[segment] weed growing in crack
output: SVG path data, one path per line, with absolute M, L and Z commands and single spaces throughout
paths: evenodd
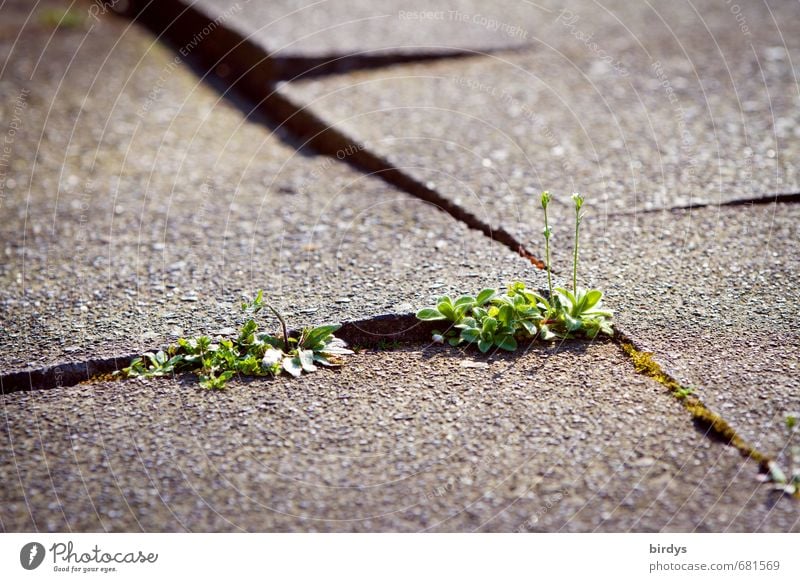
M 768 472 L 765 479 L 773 482 L 775 489 L 788 495 L 800 498 L 800 443 L 795 442 L 800 434 L 800 430 L 797 417 L 793 415 L 789 415 L 786 420 L 786 428 L 788 432 L 789 464 L 787 476 L 775 461 L 769 461 L 767 466 Z
M 493 289 L 484 289 L 477 296 L 463 295 L 454 300 L 447 296 L 440 297 L 435 306 L 421 309 L 417 313 L 417 318 L 424 321 L 446 320 L 454 324 L 447 332 L 434 331 L 434 341 L 441 342 L 447 340 L 452 346 L 476 344 L 480 351 L 484 353 L 495 347 L 509 351 L 517 350 L 518 340 L 540 339 L 545 340 L 585 337 L 592 339 L 600 334 L 613 335 L 611 311 L 601 309 L 600 305 L 603 293 L 595 289 L 584 289 L 577 286 L 579 234 L 584 198 L 577 193 L 572 196 L 575 206 L 575 234 L 573 264 L 572 291 L 561 287 L 553 288 L 551 273 L 550 250 L 551 231 L 548 220 L 547 210 L 551 197 L 549 192 L 543 192 L 540 201 L 544 214 L 545 257 L 548 280 L 548 297 L 530 290 L 521 282 L 512 283 L 504 295 Z
M 236 375 L 249 376 L 276 376 L 284 372 L 298 378 L 303 372 L 309 373 L 317 370 L 317 364 L 332 367 L 341 365 L 341 356 L 353 353 L 344 342 L 333 335 L 341 326 L 337 324 L 304 329 L 298 338 L 290 337 L 283 317 L 270 305 L 264 302 L 262 290 L 258 292 L 255 298 L 242 303 L 241 308 L 248 316 L 242 326 L 236 339 L 223 339 L 215 343 L 208 335 L 190 339 L 181 338 L 165 351 L 149 352 L 133 360 L 130 366 L 120 371 L 124 377 L 158 377 L 186 371 L 195 371 L 199 377 L 201 385 L 208 389 L 223 389 L 228 381 Z M 265 307 L 275 315 L 281 324 L 282 338 L 259 331 L 254 317 Z

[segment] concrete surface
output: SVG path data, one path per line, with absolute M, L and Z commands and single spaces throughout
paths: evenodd
M 488 356 L 422 345 L 395 351 L 361 351 L 344 368 L 294 380 L 236 381 L 222 394 L 203 391 L 191 375 L 173 379 L 100 382 L 3 396 L 0 526 L 11 531 L 800 531 L 799 505 L 758 482 L 755 463 L 697 430 L 679 403 L 639 374 L 614 344 L 576 342 Z M 547 187 L 559 197 L 553 208 L 555 266 L 564 277 L 570 265 L 571 189 L 587 193 L 590 214 L 584 224 L 581 281 L 604 289 L 623 329 L 760 449 L 786 463 L 783 417 L 800 409 L 797 375 L 797 209 L 783 204 L 640 213 L 643 209 L 752 198 L 796 190 L 797 84 L 793 64 L 800 56 L 789 1 L 743 7 L 740 19 L 723 3 L 630 6 L 581 2 L 506 8 L 504 3 L 457 6 L 527 24 L 533 43 L 501 55 L 401 66 L 281 85 L 280 91 L 351 135 L 354 143 L 381 155 L 479 216 L 540 249 L 541 217 L 531 198 Z M 0 8 L 1 138 L 13 137 L 0 200 L 0 371 L 148 349 L 182 334 L 208 333 L 238 323 L 235 308 L 240 293 L 263 287 L 295 325 L 410 310 L 445 292 L 473 290 L 519 278 L 541 287 L 545 278 L 507 249 L 388 185 L 303 150 L 284 133 L 274 135 L 244 104 L 221 96 L 139 27 L 110 17 L 56 30 L 16 0 Z M 335 12 L 327 2 L 289 14 L 287 3 L 243 5 L 224 20 L 283 58 L 324 58 L 355 51 L 421 54 L 427 38 L 449 48 L 496 49 L 500 31 L 453 22 L 394 18 L 415 6 L 386 2 Z M 222 3 L 201 2 L 203 9 L 225 11 Z
M 190 375 L 178 380 L 136 380 L 9 395 L 3 398 L 4 426 L 2 448 L 14 453 L 2 466 L 1 521 L 5 530 L 81 531 L 799 531 L 800 515 L 796 501 L 773 497 L 768 486 L 757 482 L 756 465 L 693 429 L 686 412 L 654 382 L 637 375 L 615 345 L 573 343 L 559 347 L 535 346 L 522 355 L 482 356 L 439 347 L 387 352 L 361 352 L 338 371 L 324 371 L 295 380 L 232 382 L 227 392 L 206 393 Z M 467 361 L 489 366 L 481 369 L 462 366 Z
M 217 19 L 243 36 L 260 45 L 274 58 L 332 58 L 359 55 L 395 54 L 402 55 L 449 53 L 462 50 L 479 51 L 524 46 L 530 42 L 530 31 L 522 26 L 526 23 L 537 22 L 552 10 L 512 0 L 495 0 L 481 2 L 476 0 L 446 0 L 433 5 L 423 0 L 379 0 L 371 2 L 296 2 L 281 0 L 266 3 L 248 2 L 239 4 L 218 0 L 201 0 L 187 3 L 205 12 L 211 20 Z

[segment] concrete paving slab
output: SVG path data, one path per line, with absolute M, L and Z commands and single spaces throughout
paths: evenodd
M 656 353 L 656 360 L 665 365 L 682 384 L 693 387 L 710 408 L 724 416 L 755 447 L 786 464 L 787 435 L 783 427 L 786 415 L 800 413 L 800 333 L 797 328 L 797 306 L 800 302 L 800 272 L 797 249 L 800 208 L 795 204 L 781 204 L 700 209 L 607 218 L 586 218 L 582 250 L 582 279 L 605 290 L 607 304 L 616 310 L 616 322 L 644 349 Z M 570 264 L 570 231 L 563 226 L 556 233 L 556 261 L 565 266 Z
M 230 104 L 188 71 L 181 54 L 167 51 L 134 25 L 108 17 L 92 28 L 59 30 L 51 37 L 23 28 L 19 39 L 1 44 L 6 70 L 0 81 L 5 100 L 0 132 L 16 124 L 5 176 L 0 227 L 3 255 L 0 291 L 0 368 L 5 372 L 60 362 L 131 353 L 175 340 L 176 335 L 206 333 L 236 324 L 240 294 L 260 288 L 285 312 L 291 325 L 360 318 L 388 312 L 411 311 L 440 293 L 454 293 L 501 285 L 520 276 L 535 284 L 543 281 L 525 262 L 431 207 L 349 169 L 337 160 L 301 154 Z
M 224 25 L 261 46 L 275 59 L 318 59 L 355 56 L 438 54 L 446 55 L 460 50 L 481 51 L 522 46 L 529 42 L 529 32 L 522 24 L 536 21 L 553 11 L 532 3 L 513 0 L 444 0 L 433 5 L 423 0 L 379 0 L 371 2 L 336 2 L 328 0 L 301 3 L 284 0 L 266 3 L 249 2 L 236 5 L 220 0 L 201 0 L 183 3 L 205 12 L 211 20 L 224 21 Z
M 375 152 L 495 226 L 502 226 L 526 242 L 539 240 L 541 217 L 530 196 L 546 189 L 562 194 L 580 190 L 592 199 L 599 212 L 633 212 L 646 209 L 732 201 L 800 190 L 796 145 L 800 129 L 795 114 L 800 98 L 795 66 L 800 56 L 791 3 L 750 6 L 745 9 L 750 35 L 742 31 L 725 3 L 671 4 L 664 6 L 602 4 L 580 2 L 564 4 L 570 12 L 550 18 L 537 29 L 537 44 L 529 50 L 466 60 L 408 65 L 285 84 L 282 91 L 333 126 L 370 144 Z
M 776 497 L 756 479 L 756 464 L 694 430 L 683 408 L 656 383 L 633 372 L 630 363 L 612 343 L 576 343 L 553 347 L 537 345 L 520 355 L 483 355 L 444 348 L 359 353 L 338 371 L 323 371 L 294 380 L 232 382 L 227 392 L 204 392 L 192 377 L 102 383 L 3 396 L 2 447 L 9 455 L 1 466 L 0 521 L 5 531 L 615 531 L 799 531 L 800 510 L 794 500 Z M 485 367 L 463 367 L 466 360 Z

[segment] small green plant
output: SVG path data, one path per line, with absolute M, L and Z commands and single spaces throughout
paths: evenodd
M 798 418 L 792 414 L 786 417 L 786 428 L 788 432 L 789 464 L 788 477 L 775 461 L 769 461 L 767 466 L 768 472 L 766 479 L 773 482 L 775 489 L 791 496 L 800 497 L 800 443 L 794 442 L 798 434 Z
M 263 302 L 263 293 L 259 290 L 255 298 L 242 303 L 241 308 L 248 316 L 242 326 L 236 339 L 223 339 L 215 343 L 206 335 L 191 339 L 182 338 L 165 351 L 149 352 L 133 360 L 130 366 L 121 371 L 124 377 L 158 377 L 186 371 L 195 371 L 199 377 L 201 385 L 208 389 L 222 389 L 234 375 L 251 376 L 275 376 L 285 372 L 295 377 L 318 370 L 316 364 L 332 367 L 341 365 L 341 356 L 353 353 L 344 342 L 333 335 L 341 325 L 328 325 L 304 329 L 297 338 L 290 337 L 283 317 L 270 304 Z M 254 317 L 264 308 L 269 309 L 280 321 L 282 336 L 278 337 L 260 331 Z
M 464 295 L 454 300 L 447 296 L 440 297 L 435 306 L 422 309 L 417 313 L 417 318 L 426 321 L 446 320 L 454 323 L 449 331 L 434 331 L 434 341 L 448 341 L 451 345 L 474 344 L 484 353 L 495 347 L 509 351 L 515 351 L 519 340 L 543 339 L 547 340 L 583 337 L 592 339 L 601 334 L 612 335 L 612 312 L 601 308 L 602 291 L 594 289 L 584 289 L 577 286 L 579 234 L 584 198 L 577 193 L 572 196 L 575 206 L 575 234 L 573 264 L 572 291 L 561 287 L 553 288 L 551 273 L 550 250 L 551 231 L 548 220 L 547 209 L 551 199 L 549 192 L 543 192 L 540 201 L 544 214 L 545 226 L 544 230 L 546 267 L 548 279 L 548 297 L 527 289 L 522 281 L 512 283 L 504 295 L 493 289 L 485 289 L 476 296 Z

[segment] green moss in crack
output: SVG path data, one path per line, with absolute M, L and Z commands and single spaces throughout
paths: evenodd
M 246 300 L 241 307 L 247 316 L 236 339 L 222 339 L 215 343 L 208 335 L 190 339 L 181 338 L 165 351 L 149 352 L 133 360 L 130 366 L 120 371 L 124 377 L 158 377 L 186 371 L 196 371 L 202 386 L 208 389 L 222 389 L 233 376 L 275 376 L 285 372 L 295 377 L 318 370 L 317 364 L 330 367 L 341 365 L 341 356 L 353 353 L 344 342 L 333 335 L 341 325 L 328 325 L 304 329 L 297 338 L 290 337 L 283 317 L 270 305 L 263 301 L 263 293 L 259 290 L 255 298 Z M 278 337 L 260 331 L 254 317 L 264 308 L 270 309 L 280 322 L 282 335 Z
M 736 448 L 744 456 L 755 459 L 765 470 L 770 462 L 769 458 L 744 440 L 723 417 L 712 411 L 696 396 L 691 393 L 691 389 L 683 386 L 663 370 L 661 366 L 654 360 L 652 353 L 639 351 L 633 344 L 626 342 L 621 342 L 620 347 L 633 363 L 636 371 L 655 380 L 667 388 L 674 397 L 680 401 L 696 422 L 722 441 Z
M 483 289 L 477 296 L 463 295 L 454 300 L 447 296 L 440 297 L 435 305 L 417 311 L 417 318 L 424 321 L 446 320 L 454 325 L 445 332 L 434 331 L 434 341 L 447 341 L 453 346 L 475 344 L 483 352 L 496 348 L 512 351 L 516 350 L 519 340 L 543 339 L 594 338 L 601 334 L 613 336 L 612 312 L 601 308 L 602 291 L 577 287 L 579 249 L 579 236 L 584 198 L 577 193 L 572 196 L 575 207 L 575 233 L 573 263 L 572 289 L 553 287 L 550 260 L 550 243 L 551 233 L 547 211 L 551 198 L 549 192 L 543 192 L 539 200 L 544 213 L 545 254 L 548 283 L 548 296 L 529 290 L 522 281 L 512 283 L 504 295 L 493 289 Z

